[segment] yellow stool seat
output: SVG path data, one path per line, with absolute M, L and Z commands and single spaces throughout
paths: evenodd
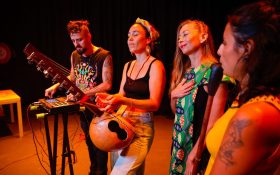
M 22 116 L 21 101 L 21 97 L 18 95 L 12 90 L 8 89 L 9 90 L 0 90 L 0 105 L 5 105 L 9 104 L 10 108 L 11 120 L 12 124 L 14 121 L 14 113 L 13 104 L 16 103 L 17 105 L 18 122 L 19 132 L 19 137 L 23 137 L 23 131 Z

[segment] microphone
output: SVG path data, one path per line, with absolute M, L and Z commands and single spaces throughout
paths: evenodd
M 202 153 L 204 149 L 203 146 L 206 134 L 209 118 L 211 111 L 212 104 L 213 102 L 214 96 L 218 88 L 223 75 L 223 70 L 220 64 L 216 64 L 216 63 L 211 65 L 211 73 L 209 78 L 208 89 L 208 97 L 205 111 L 201 129 L 200 136 L 199 135 L 200 139 L 198 141 L 197 151 L 194 160 L 194 165 L 192 173 L 192 175 L 197 175 L 198 171 L 199 163 L 201 159 Z
M 223 74 L 223 70 L 220 64 L 219 64 L 216 63 L 211 65 L 211 73 L 209 78 L 208 89 L 208 93 L 210 96 L 214 96 L 217 90 L 221 80 L 222 80 Z

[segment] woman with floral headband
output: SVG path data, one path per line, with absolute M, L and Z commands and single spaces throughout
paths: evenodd
M 177 32 L 177 46 L 174 59 L 170 90 L 171 108 L 175 115 L 172 142 L 172 152 L 169 175 L 178 175 L 191 174 L 196 157 L 197 147 L 208 95 L 207 92 L 208 91 L 207 86 L 211 70 L 210 68 L 212 63 L 217 63 L 214 52 L 214 46 L 211 34 L 206 24 L 198 20 L 184 20 L 179 26 Z M 224 112 L 225 107 L 228 95 L 228 87 L 226 83 L 221 83 L 214 98 L 207 129 L 211 128 L 216 119 L 220 117 Z M 200 173 L 204 169 L 207 164 L 209 153 L 205 150 L 199 165 Z M 229 82 L 230 78 L 225 76 L 222 82 Z
M 144 174 L 144 165 L 145 159 L 152 145 L 154 133 L 153 120 L 153 111 L 157 111 L 159 109 L 164 92 L 166 79 L 165 70 L 163 63 L 153 56 L 152 57 L 151 52 L 155 47 L 155 41 L 159 38 L 159 34 L 155 29 L 148 21 L 138 18 L 134 24 L 129 28 L 127 43 L 131 54 L 135 56 L 135 60 L 130 61 L 124 65 L 122 78 L 120 86 L 119 93 L 112 95 L 102 93 L 96 94 L 97 98 L 96 101 L 101 100 L 106 106 L 100 110 L 110 112 L 120 105 L 126 105 L 127 108 L 123 116 L 133 123 L 135 130 L 135 135 L 130 145 L 122 150 L 118 151 L 118 157 L 111 172 L 112 175 Z

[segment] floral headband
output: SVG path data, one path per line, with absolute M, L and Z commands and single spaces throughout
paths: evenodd
M 154 41 L 158 39 L 160 35 L 159 34 L 157 30 L 146 20 L 142 19 L 138 17 L 135 22 L 135 23 L 140 24 L 144 27 L 145 27 L 148 32 L 149 32 L 151 40 Z

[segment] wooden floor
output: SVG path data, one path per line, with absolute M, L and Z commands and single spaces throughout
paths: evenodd
M 9 123 L 8 125 L 12 132 L 11 136 L 0 137 L 0 175 L 28 175 L 51 174 L 48 156 L 47 141 L 46 143 L 45 129 L 43 121 L 32 116 L 28 117 L 24 117 L 24 138 L 19 138 L 18 136 L 17 123 Z M 145 175 L 164 175 L 168 174 L 170 155 L 170 150 L 172 127 L 173 119 L 167 116 L 157 115 L 154 116 L 155 122 L 155 138 L 151 149 L 147 157 L 146 162 Z M 76 115 L 70 115 L 69 118 L 68 131 L 70 143 L 70 149 L 75 152 L 75 161 L 73 165 L 74 170 L 74 174 L 83 175 L 87 175 L 89 167 L 89 158 L 85 142 L 83 139 L 78 116 Z M 61 174 L 62 162 L 62 155 L 61 157 L 63 138 L 62 122 L 60 118 L 59 121 L 57 159 L 57 174 Z M 53 137 L 53 117 L 49 117 L 49 128 Z M 69 165 L 65 163 L 65 174 L 70 174 L 69 169 Z M 107 167 L 110 167 L 109 162 Z

